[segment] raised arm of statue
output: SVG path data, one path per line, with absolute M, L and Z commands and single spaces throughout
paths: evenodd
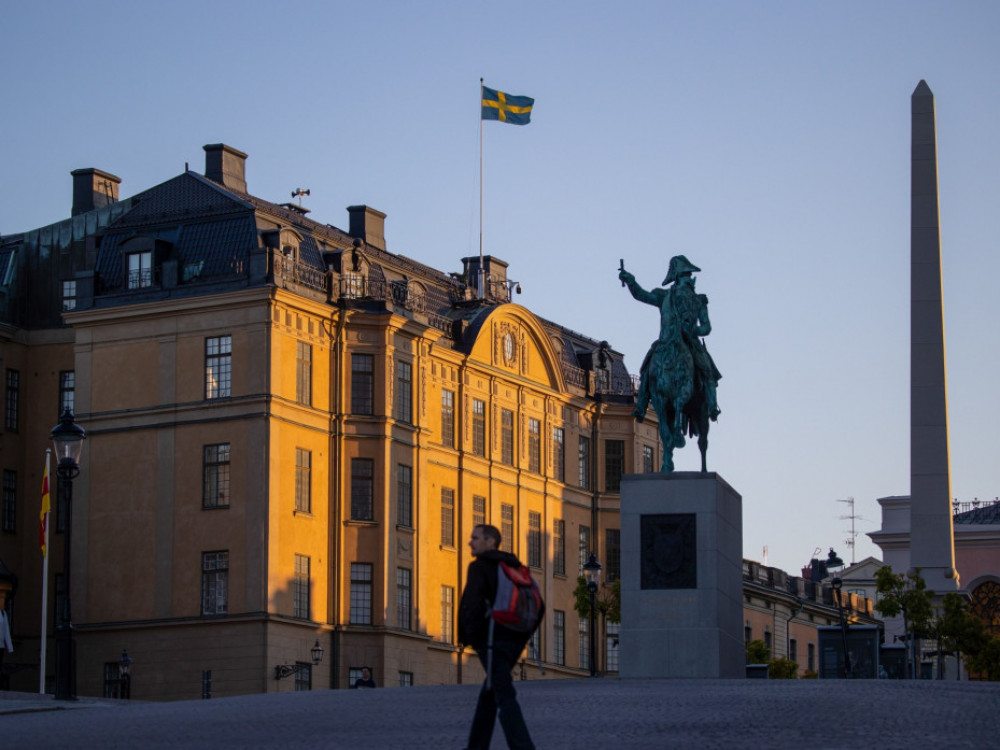
M 619 279 L 626 284 L 632 296 L 637 300 L 651 305 L 660 306 L 660 299 L 653 293 L 645 290 L 637 284 L 634 275 L 622 268 L 619 272 Z

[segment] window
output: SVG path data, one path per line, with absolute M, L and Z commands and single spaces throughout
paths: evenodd
M 310 691 L 312 688 L 312 664 L 305 662 L 295 662 L 298 668 L 295 674 L 295 678 L 294 687 L 295 691 Z
M 350 609 L 349 620 L 351 624 L 363 624 L 368 625 L 372 624 L 372 593 L 373 565 L 369 563 L 361 563 L 353 562 L 350 567 Z
M 473 399 L 473 416 L 472 420 L 473 454 L 481 456 L 485 456 L 485 402 L 477 399 Z
M 310 619 L 310 558 L 307 556 L 295 554 L 294 583 L 294 618 Z
M 591 550 L 590 527 L 582 525 L 579 528 L 579 571 L 582 575 L 584 565 L 587 561 Z
M 541 568 L 542 566 L 541 514 L 537 512 L 529 511 L 528 516 L 528 567 Z
M 295 454 L 295 511 L 311 513 L 311 451 L 296 447 Z
M 815 643 L 807 643 L 807 669 L 811 671 L 815 671 Z
M 398 361 L 396 367 L 395 418 L 399 421 L 412 424 L 412 366 L 410 362 Z
M 503 464 L 514 466 L 514 446 L 513 425 L 514 419 L 512 410 L 501 409 L 501 460 Z
M 590 668 L 590 640 L 589 619 L 586 617 L 579 617 L 579 632 L 578 644 L 579 668 Z
M 606 660 L 605 669 L 610 672 L 619 672 L 619 641 L 620 623 L 606 622 L 606 647 L 605 656 Z
M 364 458 L 353 458 L 351 462 L 351 520 L 373 521 L 373 460 Z
M 62 311 L 71 311 L 76 309 L 77 299 L 77 286 L 75 280 L 62 281 Z
M 14 432 L 18 431 L 19 417 L 19 370 L 8 369 L 6 378 L 5 429 Z
M 753 640 L 752 635 L 752 627 L 748 621 L 744 628 L 744 640 L 746 646 Z
M 144 252 L 132 253 L 127 255 L 127 265 L 128 269 L 127 280 L 127 289 L 136 289 L 148 287 L 152 286 L 152 254 L 150 250 Z
M 363 415 L 374 415 L 374 356 L 367 354 L 352 354 L 351 408 L 352 414 Z
M 103 672 L 104 677 L 103 684 L 103 698 L 120 699 L 124 697 L 122 693 L 122 681 L 118 661 L 112 662 L 105 662 Z
M 412 687 L 414 683 L 414 676 L 412 672 L 403 671 L 399 671 L 398 674 L 400 687 Z
M 792 661 L 797 663 L 798 659 L 797 654 L 797 640 L 793 638 L 789 640 L 789 653 L 788 658 Z
M 454 392 L 449 390 L 443 390 L 442 395 L 441 418 L 441 441 L 443 445 L 449 448 L 454 448 Z
M 205 445 L 203 451 L 203 509 L 228 507 L 230 500 L 230 443 L 223 444 Z
M 501 504 L 501 533 L 502 539 L 501 548 L 507 551 L 513 552 L 516 548 L 513 542 L 514 533 L 513 512 L 513 506 L 509 504 Z
M 553 615 L 553 662 L 560 665 L 565 665 L 565 611 L 554 610 Z
M 537 628 L 532 634 L 528 642 L 528 658 L 531 659 L 541 661 L 541 628 Z
M 772 634 L 770 630 L 765 629 L 764 636 L 764 641 L 765 645 L 769 653 L 772 649 Z
M 206 370 L 206 399 L 225 398 L 231 396 L 231 353 L 232 349 L 231 336 L 224 336 L 206 338 L 205 354 Z
M 581 436 L 579 437 L 578 460 L 578 484 L 581 489 L 590 489 L 590 437 Z
M 553 573 L 559 575 L 565 575 L 565 520 L 556 518 L 553 522 Z
M 2 492 L 2 507 L 0 529 L 5 532 L 12 533 L 16 533 L 16 511 L 17 489 L 17 475 L 15 471 L 3 469 Z
M 67 410 L 73 412 L 75 405 L 75 371 L 60 371 L 59 387 L 60 391 L 59 398 L 59 416 Z
M 565 481 L 564 465 L 565 461 L 565 455 L 564 432 L 563 428 L 553 428 L 552 442 L 553 470 L 553 477 L 559 481 Z
M 412 467 L 398 463 L 397 468 L 397 525 L 412 528 L 413 524 L 412 468 Z
M 607 583 L 613 583 L 620 578 L 620 529 L 606 529 L 606 545 L 605 554 L 607 558 L 605 569 Z
M 540 436 L 541 424 L 539 420 L 529 418 L 528 423 L 528 447 L 529 471 L 537 473 L 541 472 Z
M 441 545 L 448 547 L 455 547 L 454 521 L 455 505 L 455 494 L 454 489 L 448 488 L 442 488 L 441 493 Z
M 651 473 L 655 471 L 654 462 L 654 450 L 652 446 L 647 445 L 643 445 L 643 473 Z
M 228 581 L 229 555 L 228 551 L 202 552 L 202 606 L 201 611 L 202 615 L 215 615 L 228 614 Z
M 397 568 L 396 585 L 396 601 L 397 627 L 406 630 L 411 630 L 411 570 L 404 568 Z
M 482 496 L 473 496 L 473 526 L 486 524 L 486 498 Z
M 623 440 L 605 440 L 605 492 L 620 492 L 621 479 L 624 469 L 625 448 Z
M 441 640 L 446 643 L 453 644 L 454 600 L 454 595 L 455 591 L 453 587 L 441 585 Z
M 311 379 L 312 357 L 312 346 L 301 341 L 297 343 L 296 368 L 296 401 L 300 404 L 307 405 L 311 405 Z

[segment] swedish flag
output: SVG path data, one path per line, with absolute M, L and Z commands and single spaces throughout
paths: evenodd
M 524 125 L 530 123 L 530 116 L 533 105 L 535 99 L 524 96 L 515 96 L 483 86 L 482 91 L 482 120 L 497 120 L 511 124 Z

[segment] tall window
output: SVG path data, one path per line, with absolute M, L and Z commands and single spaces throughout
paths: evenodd
M 441 493 L 441 545 L 449 547 L 455 547 L 454 517 L 455 511 L 455 494 L 454 489 L 448 488 L 442 488 Z
M 529 567 L 540 568 L 542 564 L 541 523 L 541 516 L 539 512 L 529 511 L 528 516 L 528 535 L 527 539 L 528 547 L 528 563 Z
M 311 513 L 311 451 L 297 447 L 295 453 L 296 458 L 295 479 L 295 511 Z
M 7 369 L 6 381 L 5 422 L 5 429 L 14 432 L 18 431 L 19 417 L 19 384 L 20 382 L 19 371 L 11 369 Z
M 12 533 L 16 533 L 17 475 L 15 471 L 3 469 L 2 492 L 2 507 L 0 529 L 5 532 Z
M 473 443 L 473 454 L 481 456 L 485 456 L 485 402 L 478 399 L 473 399 L 472 431 Z
M 454 601 L 454 597 L 455 591 L 453 587 L 441 585 L 441 640 L 446 643 L 453 643 Z
M 514 534 L 513 511 L 513 506 L 509 504 L 501 504 L 501 523 L 502 549 L 512 552 L 517 548 L 513 541 Z
M 414 683 L 414 676 L 412 672 L 406 671 L 398 671 L 398 683 L 400 687 L 412 687 Z
M 441 421 L 441 441 L 443 445 L 449 448 L 454 448 L 454 392 L 449 390 L 442 390 Z
M 62 281 L 62 311 L 70 311 L 76 309 L 77 301 L 77 286 L 75 280 Z
M 296 554 L 295 558 L 294 581 L 294 618 L 310 619 L 310 557 Z
M 374 355 L 356 353 L 351 356 L 352 368 L 351 393 L 351 413 L 359 415 L 374 415 Z
M 541 469 L 540 437 L 541 425 L 540 420 L 528 418 L 528 447 L 529 471 L 537 473 L 540 473 Z
M 807 669 L 811 671 L 815 671 L 815 644 L 811 642 L 807 644 Z
M 652 446 L 648 445 L 643 445 L 643 473 L 651 473 L 655 471 L 654 460 L 654 450 Z
M 582 525 L 579 528 L 579 571 L 582 575 L 584 565 L 588 560 L 591 549 L 590 527 Z
M 397 626 L 402 629 L 407 630 L 411 630 L 411 570 L 404 568 L 397 568 L 396 585 L 396 600 Z
M 203 509 L 228 507 L 230 502 L 230 443 L 203 446 Z
M 625 448 L 624 441 L 620 440 L 605 440 L 605 492 L 620 492 L 621 479 L 624 469 Z
M 75 412 L 75 371 L 61 371 L 59 383 L 60 390 L 59 401 L 59 416 L 68 409 Z
M 206 393 L 206 399 L 223 398 L 231 396 L 231 364 L 232 344 L 230 335 L 206 338 L 205 345 Z
M 412 528 L 413 524 L 413 502 L 412 479 L 412 467 L 398 463 L 397 468 L 397 523 L 401 526 Z
M 605 659 L 606 657 L 605 669 L 610 672 L 615 672 L 619 671 L 619 643 L 620 623 L 606 622 L 606 642 Z
M 565 611 L 554 610 L 553 615 L 553 660 L 556 664 L 565 665 Z
M 396 365 L 395 417 L 399 422 L 412 423 L 412 364 L 404 361 L 398 361 Z
M 373 460 L 365 458 L 353 458 L 351 462 L 351 520 L 373 521 Z
M 152 255 L 151 251 L 143 251 L 145 252 L 132 253 L 127 255 L 127 264 L 128 268 L 127 285 L 127 289 L 137 289 L 151 286 L 152 282 Z
M 513 425 L 514 419 L 512 410 L 501 409 L 501 460 L 504 464 L 514 466 L 514 432 Z
M 612 583 L 616 581 L 620 578 L 620 529 L 606 529 L 606 548 L 605 553 L 607 560 L 605 569 L 606 573 L 606 583 Z
M 310 691 L 312 688 L 312 664 L 305 662 L 296 662 L 299 668 L 295 674 L 294 691 Z
M 792 637 L 789 641 L 789 654 L 788 658 L 792 661 L 797 663 L 797 640 Z
M 202 585 L 201 590 L 202 604 L 201 611 L 202 615 L 213 615 L 228 614 L 228 581 L 229 555 L 228 551 L 202 552 Z
M 578 620 L 578 646 L 579 668 L 589 668 L 590 664 L 590 642 L 589 617 L 580 617 Z
M 581 489 L 590 489 L 591 460 L 590 457 L 590 438 L 585 436 L 579 436 L 578 461 L 578 484 Z
M 559 481 L 565 481 L 565 474 L 564 470 L 565 458 L 565 438 L 563 428 L 553 428 L 552 441 L 553 471 L 553 477 Z
M 565 575 L 565 520 L 556 518 L 553 522 L 553 573 L 559 575 Z
M 482 496 L 473 496 L 473 526 L 486 524 L 486 498 Z
M 541 628 L 537 628 L 530 637 L 528 643 L 528 659 L 541 661 Z
M 350 608 L 349 619 L 351 624 L 372 624 L 372 600 L 373 564 L 352 562 L 350 568 Z
M 296 401 L 300 404 L 307 405 L 311 405 L 311 394 L 312 346 L 300 341 L 297 344 L 296 367 Z

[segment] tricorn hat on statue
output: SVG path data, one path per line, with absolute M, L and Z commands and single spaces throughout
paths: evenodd
M 683 255 L 679 255 L 671 258 L 668 270 L 668 274 L 662 284 L 664 286 L 670 283 L 678 280 L 681 276 L 694 272 L 699 272 L 702 270 L 694 265 Z

